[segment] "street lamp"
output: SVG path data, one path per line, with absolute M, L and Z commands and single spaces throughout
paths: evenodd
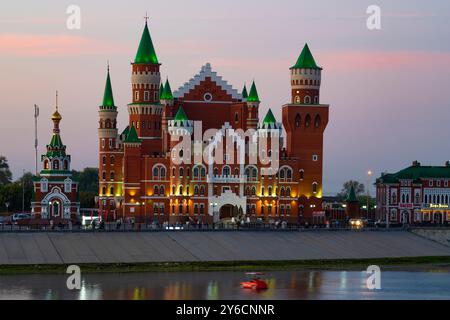
M 366 209 L 367 207 L 367 217 L 365 218 L 369 218 L 369 206 L 370 190 L 370 183 L 371 177 L 373 173 L 370 169 L 369 169 L 367 173 L 368 177 L 367 194 Z
M 9 202 L 5 202 L 5 204 L 7 212 L 8 214 L 8 210 L 10 203 Z

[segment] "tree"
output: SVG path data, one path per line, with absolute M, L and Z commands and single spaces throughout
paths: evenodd
M 96 168 L 85 168 L 82 172 L 78 171 L 72 170 L 72 176 L 74 180 L 78 181 L 78 188 L 80 204 L 81 208 L 91 208 L 95 207 L 95 198 L 98 194 L 99 188 L 99 170 Z
M 34 174 L 27 172 L 20 178 L 16 181 L 12 183 L 6 185 L 0 186 L 0 209 L 6 211 L 6 209 L 13 212 L 22 211 L 22 203 L 23 191 L 24 193 L 24 211 L 31 211 L 31 203 L 33 195 L 33 188 L 34 188 L 32 179 Z M 7 209 L 5 203 L 8 202 L 9 206 Z
M 341 192 L 338 193 L 337 196 L 344 199 L 346 198 L 349 192 L 352 185 L 353 185 L 355 192 L 356 195 L 358 196 L 364 194 L 365 190 L 365 185 L 357 181 L 351 180 L 348 181 L 343 184 L 343 186 Z
M 4 156 L 0 155 L 0 186 L 5 185 L 11 183 L 12 179 L 12 174 L 9 168 L 8 160 Z

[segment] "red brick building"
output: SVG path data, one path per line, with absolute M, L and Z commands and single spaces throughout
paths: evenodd
M 127 107 L 129 118 L 128 126 L 120 133 L 117 127 L 118 110 L 114 103 L 109 68 L 102 106 L 99 107 L 99 157 L 100 187 L 98 201 L 100 213 L 109 220 L 127 217 L 163 222 L 203 221 L 210 222 L 237 216 L 252 220 L 283 220 L 294 222 L 323 218 L 322 199 L 323 134 L 328 122 L 328 105 L 320 104 L 321 69 L 316 63 L 306 44 L 295 65 L 290 68 L 291 92 L 290 102 L 282 106 L 282 123 L 277 122 L 270 109 L 260 124 L 260 101 L 254 81 L 248 93 L 246 88 L 239 92 L 213 70 L 207 62 L 196 75 L 173 93 L 168 80 L 161 82 L 160 65 L 146 23 L 135 59 L 131 64 L 131 85 L 132 101 Z M 201 158 L 196 160 L 196 155 L 203 154 L 208 146 L 219 143 L 216 138 L 206 139 L 210 129 L 217 129 L 219 133 L 244 131 L 249 132 L 253 130 L 254 135 L 245 138 L 245 161 L 236 161 L 240 150 L 233 144 L 234 152 L 218 147 L 212 153 L 223 151 L 223 160 L 212 163 Z M 267 151 L 258 152 L 258 162 L 251 162 L 250 158 L 255 155 L 254 145 L 260 146 L 263 139 L 267 141 Z M 260 159 L 260 155 L 276 157 L 280 161 L 277 168 Z M 184 136 L 188 141 L 189 156 L 184 150 L 177 149 L 177 145 Z M 182 157 L 184 162 L 175 161 L 175 157 Z M 262 173 L 271 166 L 270 174 Z
M 39 175 L 34 177 L 33 181 L 34 187 L 33 200 L 31 204 L 32 214 L 36 219 L 46 219 L 55 221 L 62 220 L 75 219 L 79 216 L 78 183 L 72 179 L 71 166 L 71 156 L 66 153 L 66 147 L 63 143 L 61 138 L 59 125 L 62 118 L 58 110 L 58 106 L 56 102 L 56 109 L 51 118 L 54 124 L 53 133 L 50 143 L 46 146 L 47 152 L 41 156 L 42 168 Z
M 447 161 L 444 166 L 423 166 L 415 160 L 411 166 L 406 168 L 395 173 L 384 173 L 376 180 L 377 196 L 377 216 L 390 223 L 425 224 L 447 224 L 450 220 L 450 165 Z

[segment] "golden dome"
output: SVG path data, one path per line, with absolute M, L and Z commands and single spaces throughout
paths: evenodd
M 62 118 L 62 117 L 58 111 L 57 109 L 53 114 L 51 119 L 54 120 L 61 120 Z

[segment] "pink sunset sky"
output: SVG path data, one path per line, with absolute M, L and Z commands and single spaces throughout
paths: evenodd
M 43 152 L 52 135 L 50 116 L 54 109 L 55 90 L 59 91 L 63 143 L 67 144 L 74 169 L 97 165 L 97 111 L 102 99 L 108 59 L 111 66 L 111 75 L 115 101 L 119 109 L 119 127 L 123 129 L 127 121 L 126 104 L 131 100 L 130 79 L 130 63 L 134 58 L 142 31 L 146 11 L 150 17 L 149 27 L 158 58 L 162 65 L 162 78 L 169 77 L 172 89 L 176 89 L 198 72 L 206 62 L 238 90 L 255 79 L 261 100 L 260 115 L 264 115 L 269 107 L 281 121 L 281 106 L 290 100 L 289 68 L 296 60 L 305 42 L 309 44 L 317 63 L 324 68 L 320 102 L 330 104 L 330 121 L 325 134 L 324 167 L 324 191 L 327 196 L 336 193 L 347 179 L 355 179 L 367 183 L 367 170 L 371 169 L 377 177 L 382 171 L 396 171 L 416 160 L 429 165 L 441 165 L 450 158 L 449 127 L 450 110 L 450 1 L 395 1 L 377 0 L 317 1 L 283 0 L 275 1 L 232 0 L 224 1 L 186 0 L 113 2 L 109 1 L 43 1 L 1 2 L 0 7 L 0 153 L 8 158 L 15 178 L 24 170 L 34 171 L 34 131 L 33 104 L 39 104 L 41 113 L 39 124 L 39 153 Z M 371 31 L 366 28 L 366 8 L 373 3 L 381 8 L 382 30 Z M 81 30 L 71 30 L 66 28 L 66 9 L 71 3 L 81 8 Z

